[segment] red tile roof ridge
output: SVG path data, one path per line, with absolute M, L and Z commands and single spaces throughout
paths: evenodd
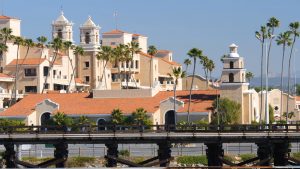
M 11 16 L 0 15 L 0 19 L 15 19 L 20 20 L 18 18 L 10 17 Z
M 27 58 L 25 59 L 18 59 L 18 64 L 23 65 L 39 65 L 46 60 L 48 59 L 42 58 Z M 16 65 L 17 61 L 17 59 L 13 59 L 7 66 L 12 66 Z

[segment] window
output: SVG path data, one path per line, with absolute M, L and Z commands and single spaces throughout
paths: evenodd
M 85 82 L 89 82 L 90 81 L 90 77 L 89 76 L 85 76 Z
M 134 68 L 133 62 L 130 62 L 131 66 L 131 68 Z
M 129 61 L 126 61 L 126 68 L 129 68 Z
M 111 45 L 114 45 L 112 46 L 116 45 L 116 42 L 111 42 Z
M 62 38 L 61 39 L 63 38 L 62 30 L 60 28 L 57 33 L 58 38 Z
M 89 44 L 91 40 L 90 39 L 90 33 L 86 32 L 88 33 L 85 33 L 85 43 L 88 44 Z
M 87 62 L 84 62 L 85 66 L 85 68 L 89 68 L 90 64 L 89 66 L 89 61 L 85 61 Z
M 26 68 L 28 69 L 24 69 L 25 75 L 26 76 L 28 77 L 32 76 L 36 76 L 36 69 L 34 68 Z
M 230 65 L 230 69 L 233 69 L 234 68 L 234 64 L 231 60 Z
M 235 74 L 231 73 L 229 75 L 229 81 L 230 83 L 234 82 L 234 75 Z
M 49 71 L 49 67 L 45 66 L 43 68 L 43 74 L 44 76 L 48 76 Z
M 45 83 L 44 86 L 45 89 L 49 89 L 49 83 Z
M 35 86 L 25 86 L 25 92 L 28 93 L 36 93 L 37 91 L 37 87 Z
M 139 64 L 138 60 L 134 61 L 137 63 L 135 63 L 135 67 L 137 70 L 139 66 L 137 65 Z
M 53 70 L 53 75 L 55 78 L 56 74 L 56 70 Z

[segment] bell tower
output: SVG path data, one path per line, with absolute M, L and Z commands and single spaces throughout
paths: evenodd
M 222 58 L 223 64 L 223 68 L 221 78 L 220 93 L 220 97 L 227 98 L 231 100 L 235 101 L 241 104 L 242 114 L 241 113 L 239 122 L 242 123 L 246 123 L 247 121 L 248 120 L 244 119 L 245 115 L 244 108 L 244 93 L 249 90 L 248 89 L 248 84 L 245 77 L 246 75 L 246 70 L 244 67 L 244 58 L 239 56 L 237 48 L 239 47 L 235 44 L 231 44 L 229 47 L 229 53 L 226 57 Z
M 97 51 L 100 46 L 100 42 L 99 33 L 101 28 L 98 26 L 93 22 L 91 17 L 89 16 L 87 20 L 84 24 L 80 26 L 80 46 L 82 46 L 85 50 L 86 51 Z
M 72 29 L 73 23 L 69 21 L 66 18 L 63 11 L 61 11 L 61 13 L 59 17 L 54 21 L 52 23 L 52 37 L 53 39 L 58 37 L 62 39 L 64 41 L 69 41 L 73 42 L 73 33 Z

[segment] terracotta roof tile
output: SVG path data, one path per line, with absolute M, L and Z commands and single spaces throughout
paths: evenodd
M 24 65 L 38 65 L 45 61 L 47 59 L 43 58 L 26 58 L 28 59 L 23 60 L 25 59 L 20 59 L 18 60 L 18 64 L 21 65 L 21 64 Z M 7 66 L 12 66 L 16 65 L 17 61 L 17 59 L 15 59 L 11 61 Z
M 121 34 L 126 33 L 126 32 L 116 29 L 108 32 L 102 33 L 105 34 Z
M 18 19 L 16 18 L 15 18 L 3 15 L 0 15 L 0 19 Z
M 142 98 L 108 98 L 104 99 L 98 98 L 91 98 L 88 93 L 80 93 L 58 94 L 32 94 L 27 96 L 17 103 L 0 114 L 0 116 L 26 116 L 33 112 L 36 105 L 46 99 L 50 99 L 50 100 L 59 104 L 59 111 L 63 112 L 66 114 L 73 115 L 96 114 L 110 114 L 111 111 L 116 108 L 120 108 L 125 114 L 131 113 L 137 108 L 141 107 L 150 112 L 156 112 L 159 108 L 160 102 L 169 98 L 173 96 L 173 91 L 167 91 L 165 92 L 159 92 L 156 96 L 149 98 L 150 97 Z M 218 91 L 214 90 L 200 90 L 196 91 L 193 91 L 192 95 L 191 108 L 191 112 L 208 112 L 208 109 L 210 109 Z M 189 91 L 177 91 L 176 95 L 178 100 L 184 101 L 185 105 L 183 109 L 182 107 L 178 112 L 186 112 L 187 108 L 189 95 Z
M 13 78 L 13 77 L 3 73 L 0 73 L 0 78 Z

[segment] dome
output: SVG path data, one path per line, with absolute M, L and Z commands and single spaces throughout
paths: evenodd
M 85 27 L 96 27 L 95 23 L 92 21 L 91 16 L 89 16 L 87 21 L 82 25 Z
M 62 10 L 61 13 L 59 17 L 55 20 L 55 23 L 64 24 L 64 23 L 67 24 L 69 23 L 68 19 L 65 18 L 64 13 Z

